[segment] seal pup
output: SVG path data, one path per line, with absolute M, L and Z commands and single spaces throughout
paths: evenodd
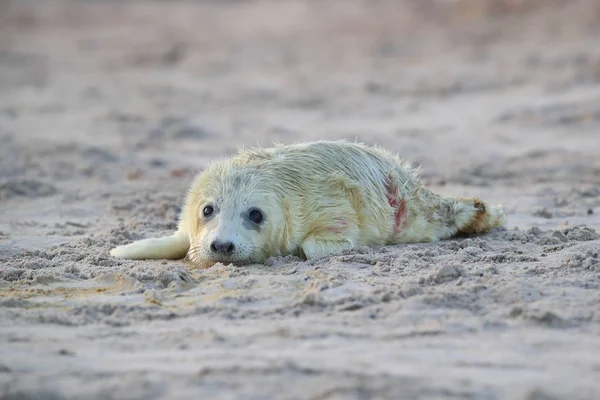
M 218 262 L 239 264 L 260 263 L 272 256 L 295 255 L 309 259 L 322 257 L 358 246 L 366 246 L 438 241 L 462 233 L 481 233 L 504 224 L 507 217 L 500 206 L 491 206 L 477 198 L 457 198 L 438 195 L 422 185 L 415 170 L 401 158 L 381 148 L 342 141 L 317 141 L 308 143 L 242 150 L 233 158 L 216 160 L 196 177 L 189 190 L 179 218 L 178 230 L 171 236 L 145 239 L 111 249 L 111 256 L 130 259 L 179 259 L 185 257 L 199 267 L 208 267 Z

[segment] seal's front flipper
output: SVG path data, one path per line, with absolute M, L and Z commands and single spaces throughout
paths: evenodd
M 141 240 L 125 245 L 116 247 L 110 251 L 111 255 L 118 258 L 131 259 L 180 259 L 185 257 L 189 249 L 190 244 L 188 234 L 183 231 L 177 231 L 174 235 L 158 238 L 150 238 Z
M 307 259 L 313 259 L 323 257 L 340 252 L 346 249 L 350 249 L 354 247 L 354 243 L 350 239 L 336 241 L 330 240 L 326 240 L 315 238 L 307 238 L 302 244 L 302 249 Z

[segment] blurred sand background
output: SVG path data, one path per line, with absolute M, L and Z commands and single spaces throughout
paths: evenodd
M 0 0 L 0 398 L 21 399 L 288 398 L 297 399 L 596 399 L 600 398 L 600 174 L 600 2 L 591 0 L 346 0 L 150 1 Z M 382 145 L 421 165 L 423 181 L 438 192 L 458 196 L 478 196 L 507 207 L 509 227 L 483 236 L 427 244 L 366 248 L 311 262 L 287 257 L 241 268 L 219 264 L 207 270 L 195 270 L 182 261 L 123 261 L 108 256 L 111 247 L 139 238 L 162 235 L 174 229 L 182 198 L 194 174 L 216 157 L 234 154 L 238 146 L 341 138 Z

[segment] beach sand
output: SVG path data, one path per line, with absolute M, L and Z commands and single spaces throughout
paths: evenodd
M 599 399 L 600 393 L 600 5 L 593 0 L 321 1 L 138 1 L 0 0 L 0 399 L 372 399 Z M 195 174 L 215 158 L 234 154 L 238 147 L 317 140 L 344 139 L 382 145 L 420 166 L 423 182 L 437 192 L 455 196 L 475 196 L 506 206 L 508 226 L 488 234 L 433 243 L 364 248 L 309 262 L 292 257 L 270 259 L 266 264 L 239 267 L 219 264 L 203 271 L 181 261 L 134 261 L 114 259 L 107 252 L 116 245 L 173 232 L 184 195 Z

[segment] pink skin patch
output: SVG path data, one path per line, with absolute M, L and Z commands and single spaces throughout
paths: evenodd
M 335 225 L 334 225 L 330 227 L 329 228 L 330 231 L 336 234 L 342 234 L 348 228 L 349 224 L 348 220 L 347 220 L 343 218 L 334 218 L 333 221 Z
M 390 206 L 394 209 L 394 233 L 399 233 L 404 226 L 406 222 L 406 204 L 405 199 L 400 199 L 398 191 L 398 187 L 395 183 L 393 178 L 391 174 L 388 174 L 388 180 L 386 183 L 386 197 Z

